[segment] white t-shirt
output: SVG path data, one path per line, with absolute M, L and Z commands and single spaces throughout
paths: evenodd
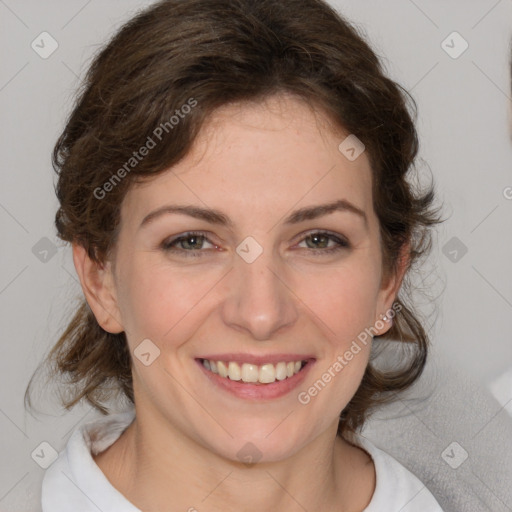
M 132 410 L 103 417 L 78 427 L 71 436 L 65 448 L 54 462 L 46 471 L 42 485 L 42 512 L 141 512 L 117 490 L 110 483 L 93 459 L 92 454 L 100 453 L 114 443 L 134 419 L 136 413 Z M 436 500 L 420 480 L 387 453 L 379 449 L 364 437 L 358 436 L 356 442 L 372 456 L 376 471 L 376 488 L 370 504 L 362 512 L 443 512 Z

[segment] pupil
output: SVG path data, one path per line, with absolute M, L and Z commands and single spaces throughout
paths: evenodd
M 325 243 L 327 240 L 325 236 L 323 235 L 312 235 L 312 237 L 311 238 L 314 244 L 319 244 L 315 246 L 318 248 L 318 246 L 323 247 L 325 247 Z
M 198 242 L 200 237 L 194 236 L 190 236 L 185 242 L 187 246 L 188 246 L 192 248 L 197 248 L 194 246 L 199 245 Z

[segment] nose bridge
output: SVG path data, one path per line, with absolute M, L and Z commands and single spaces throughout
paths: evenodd
M 260 340 L 270 339 L 277 330 L 296 321 L 297 313 L 293 297 L 284 282 L 284 270 L 270 250 L 261 252 L 254 260 L 246 259 L 242 253 L 240 257 L 236 257 L 233 270 L 230 274 L 229 293 L 223 305 L 223 316 L 225 323 L 238 330 L 248 331 L 253 338 Z M 243 243 L 240 248 L 244 248 Z

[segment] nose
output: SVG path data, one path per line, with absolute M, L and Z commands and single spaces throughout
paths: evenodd
M 255 262 L 248 263 L 241 258 L 236 259 L 233 270 L 229 273 L 228 296 L 222 306 L 222 317 L 225 324 L 238 331 L 248 333 L 253 339 L 261 341 L 270 339 L 278 332 L 290 327 L 297 321 L 298 313 L 295 295 L 285 282 L 285 273 L 283 267 L 272 263 L 271 256 L 264 253 Z

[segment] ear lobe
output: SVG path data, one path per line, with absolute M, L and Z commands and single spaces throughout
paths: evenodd
M 124 330 L 120 319 L 121 317 L 117 302 L 115 286 L 110 264 L 101 265 L 91 260 L 86 250 L 83 246 L 74 243 L 72 245 L 74 265 L 80 280 L 81 286 L 86 299 L 99 325 L 106 331 L 112 333 L 119 333 Z
M 380 325 L 384 324 L 383 328 L 378 330 L 378 336 L 384 334 L 392 327 L 394 314 L 391 318 L 387 314 L 392 308 L 397 296 L 404 277 L 409 267 L 410 261 L 410 243 L 406 242 L 402 247 L 399 254 L 396 272 L 387 279 L 385 286 L 381 289 L 380 294 L 379 307 L 378 312 L 379 316 L 376 320 L 376 324 Z

